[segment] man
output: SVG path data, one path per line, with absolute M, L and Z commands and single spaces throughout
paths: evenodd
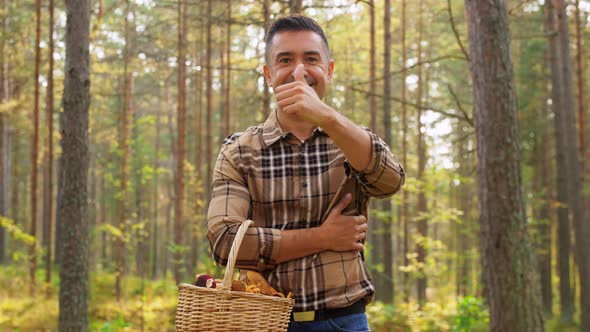
M 208 214 L 208 234 L 213 256 L 218 264 L 225 265 L 237 229 L 246 218 L 256 222 L 245 235 L 236 264 L 240 268 L 258 270 L 278 292 L 293 293 L 295 301 L 290 331 L 327 331 L 343 329 L 354 331 L 369 330 L 364 305 L 372 300 L 374 291 L 365 263 L 363 252 L 367 228 L 366 219 L 368 197 L 387 197 L 398 191 L 404 182 L 403 169 L 384 142 L 369 130 L 355 124 L 322 101 L 332 77 L 334 67 L 325 33 L 313 19 L 299 15 L 278 18 L 270 27 L 267 35 L 264 72 L 267 83 L 273 88 L 278 106 L 264 123 L 228 137 L 223 144 L 215 168 L 212 186 L 213 192 Z

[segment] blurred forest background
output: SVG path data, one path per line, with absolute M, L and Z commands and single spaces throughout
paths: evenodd
M 223 137 L 264 121 L 275 103 L 263 77 L 265 25 L 278 16 L 297 11 L 316 19 L 327 32 L 336 72 L 326 102 L 354 121 L 367 126 L 386 139 L 406 170 L 405 190 L 390 200 L 372 202 L 367 250 L 370 270 L 377 287 L 377 302 L 367 309 L 373 331 L 488 331 L 489 314 L 482 277 L 477 171 L 477 158 L 466 7 L 461 0 L 94 0 L 91 4 L 90 37 L 90 78 L 88 203 L 90 295 L 88 299 L 90 326 L 92 331 L 173 331 L 177 282 L 191 282 L 197 273 L 223 274 L 209 256 L 205 219 L 212 168 Z M 528 249 L 535 258 L 543 311 L 550 331 L 580 331 L 582 289 L 590 290 L 590 284 L 580 276 L 580 257 L 590 256 L 575 233 L 590 226 L 589 219 L 576 219 L 590 208 L 588 177 L 587 74 L 590 1 L 506 0 L 514 69 L 523 199 L 531 245 Z M 65 57 L 66 11 L 62 0 L 0 0 L 0 331 L 57 330 L 61 229 L 56 211 L 60 190 L 62 103 Z M 568 81 L 559 81 L 555 71 L 572 74 Z M 580 161 L 580 174 L 572 174 L 570 164 Z M 575 138 L 575 145 L 563 137 L 569 134 Z

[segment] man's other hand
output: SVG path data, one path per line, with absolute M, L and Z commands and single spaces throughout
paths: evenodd
M 364 250 L 364 245 L 358 241 L 365 240 L 368 227 L 365 216 L 346 216 L 341 213 L 351 202 L 352 198 L 352 194 L 345 194 L 338 204 L 332 210 L 323 224 L 319 227 L 324 243 L 326 250 L 341 251 Z

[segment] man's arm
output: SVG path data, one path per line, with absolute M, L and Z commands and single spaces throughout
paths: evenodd
M 277 106 L 283 111 L 322 128 L 342 150 L 355 174 L 359 179 L 368 194 L 375 197 L 384 197 L 392 195 L 400 189 L 404 181 L 404 174 L 403 169 L 388 147 L 379 137 L 355 124 L 343 115 L 334 110 L 320 99 L 314 89 L 307 84 L 304 77 L 303 65 L 299 64 L 294 71 L 294 81 L 280 86 L 276 88 Z
M 363 249 L 363 244 L 356 242 L 365 238 L 367 227 L 365 218 L 361 216 L 345 216 L 340 213 L 350 203 L 351 197 L 347 196 L 335 207 L 322 225 L 314 228 L 282 231 L 275 229 L 263 227 L 250 227 L 246 233 L 236 261 L 236 267 L 262 271 L 273 267 L 279 263 L 311 255 L 325 250 L 346 251 Z M 212 198 L 208 213 L 208 229 L 207 236 L 211 247 L 214 260 L 221 265 L 226 265 L 228 256 L 238 228 L 247 217 L 250 203 L 250 195 L 244 179 L 233 162 L 229 146 L 224 145 L 217 160 L 214 172 Z

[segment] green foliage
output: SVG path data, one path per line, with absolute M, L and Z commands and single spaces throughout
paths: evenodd
M 471 296 L 467 296 L 459 300 L 457 311 L 456 315 L 453 316 L 452 321 L 453 325 L 452 326 L 451 332 L 461 332 L 480 331 L 484 331 L 489 321 L 489 314 L 484 304 L 484 300 L 483 299 Z
M 15 224 L 14 220 L 4 217 L 0 216 L 0 227 L 4 228 L 8 234 L 12 236 L 16 240 L 28 245 L 35 243 L 35 238 L 24 231 L 17 225 Z
M 371 329 L 376 332 L 388 331 L 401 332 L 488 332 L 489 317 L 487 309 L 484 304 L 482 299 L 471 296 L 467 296 L 458 302 L 452 301 L 447 302 L 442 298 L 435 302 L 427 302 L 422 309 L 416 302 L 396 304 L 396 306 L 379 302 L 375 302 L 367 307 L 367 315 L 369 319 Z
M 121 303 L 116 302 L 114 294 L 114 274 L 101 272 L 90 274 L 90 287 L 89 310 L 90 330 L 98 332 L 107 331 L 138 331 L 142 326 L 144 331 L 173 331 L 177 297 L 177 289 L 173 280 L 169 279 L 152 281 L 135 277 L 127 277 L 123 279 L 123 299 Z M 40 287 L 35 291 L 33 296 L 29 296 L 29 285 L 27 273 L 22 267 L 0 267 L 0 331 L 18 331 L 57 330 L 59 281 L 58 271 L 54 271 L 51 285 Z
M 121 315 L 119 318 L 113 321 L 104 322 L 101 326 L 99 322 L 92 323 L 90 327 L 91 331 L 106 332 L 130 331 L 126 328 L 133 326 L 128 322 L 124 319 Z

